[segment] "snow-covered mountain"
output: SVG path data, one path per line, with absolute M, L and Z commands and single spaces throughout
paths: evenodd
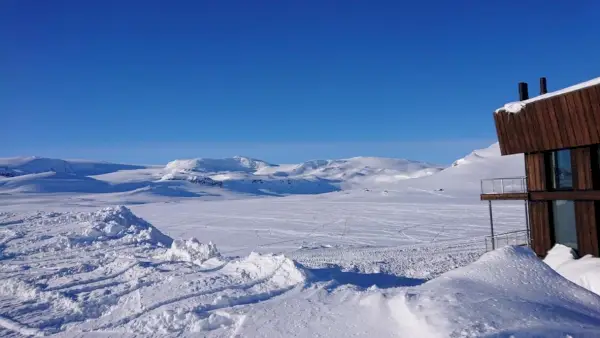
M 178 160 L 171 161 L 167 164 L 165 169 L 168 171 L 190 171 L 211 173 L 226 172 L 254 172 L 263 168 L 271 167 L 275 166 L 263 161 L 251 158 L 239 156 L 237 156 L 230 158 L 218 159 L 202 158 Z
M 486 148 L 476 150 L 462 158 L 457 160 L 450 166 L 433 175 L 412 180 L 398 183 L 397 186 L 414 188 L 428 190 L 473 191 L 474 193 L 479 191 L 481 179 L 515 177 L 521 177 L 525 175 L 524 163 L 524 159 L 522 154 L 506 156 L 501 156 L 498 142 Z
M 455 162 L 447 168 L 430 163 L 394 158 L 361 157 L 333 160 L 313 160 L 298 164 L 273 164 L 256 159 L 238 156 L 224 159 L 211 159 L 203 158 L 174 160 L 165 166 L 143 166 L 76 160 L 68 160 L 34 157 L 0 158 L 0 193 L 53 193 L 60 192 L 146 194 L 174 197 L 220 196 L 230 193 L 246 195 L 268 195 L 317 194 L 357 188 L 381 190 L 409 188 L 428 190 L 461 190 L 478 188 L 480 178 L 515 176 L 523 176 L 523 156 L 500 156 L 499 145 L 495 144 L 485 149 L 477 150 Z
M 70 174 L 75 174 L 84 176 L 97 175 L 123 170 L 129 170 L 146 168 L 144 166 L 112 163 L 106 162 L 83 160 L 68 160 L 38 157 L 33 156 L 31 157 L 22 157 L 0 158 L 0 176 L 8 177 L 47 172 L 52 172 Z
M 318 160 L 308 161 L 300 164 L 263 167 L 255 173 L 260 175 L 291 176 L 312 176 L 332 180 L 343 180 L 345 181 L 357 178 L 362 178 L 370 176 L 385 176 L 393 180 L 398 180 L 418 177 L 430 175 L 442 169 L 442 167 L 434 164 L 403 159 L 370 157 L 353 157 L 355 158 L 336 160 Z

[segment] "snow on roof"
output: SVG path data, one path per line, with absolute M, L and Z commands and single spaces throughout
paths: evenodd
M 585 88 L 600 84 L 600 77 L 598 77 L 588 81 L 582 82 L 566 88 L 534 97 L 527 100 L 506 103 L 504 106 L 497 109 L 496 113 L 502 111 L 510 113 L 519 113 L 527 104 L 552 97 L 579 90 Z

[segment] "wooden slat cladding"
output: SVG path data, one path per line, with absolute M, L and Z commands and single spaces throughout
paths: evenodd
M 591 147 L 582 147 L 578 148 L 571 149 L 571 160 L 573 168 L 573 188 L 576 190 L 592 190 L 594 186 L 593 182 L 592 169 L 592 162 Z
M 545 153 L 534 153 L 532 154 L 525 154 L 525 164 L 527 180 L 527 185 L 528 191 L 542 191 L 546 190 L 546 178 Z
M 599 203 L 592 201 L 575 201 L 575 212 L 578 242 L 578 254 L 582 256 L 589 254 L 596 256 L 599 254 L 597 224 L 596 218 L 595 203 Z
M 554 191 L 532 192 L 529 193 L 529 199 L 533 201 L 541 201 L 564 200 L 590 200 L 588 201 L 600 200 L 600 190 L 586 191 Z
M 480 195 L 480 199 L 485 201 L 486 200 L 527 200 L 528 198 L 528 194 L 526 193 L 500 193 L 496 194 L 482 194 Z
M 553 235 L 551 231 L 549 208 L 549 202 L 541 201 L 530 201 L 529 204 L 530 230 L 531 231 L 532 247 L 533 251 L 539 256 L 545 256 L 547 252 L 552 246 L 553 240 L 552 241 Z
M 600 143 L 600 84 L 571 92 L 532 102 L 526 105 L 520 112 L 515 114 L 501 111 L 494 114 L 494 118 L 502 155 L 522 153 L 528 153 L 585 146 Z

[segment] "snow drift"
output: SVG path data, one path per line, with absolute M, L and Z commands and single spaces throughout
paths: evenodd
M 507 247 L 486 254 L 470 265 L 447 272 L 436 278 L 417 286 L 411 287 L 380 289 L 373 287 L 367 289 L 343 284 L 332 291 L 326 291 L 313 287 L 308 292 L 286 297 L 285 304 L 263 304 L 250 313 L 244 321 L 243 332 L 246 336 L 277 337 L 302 337 L 326 330 L 328 337 L 425 337 L 597 337 L 600 330 L 600 300 L 599 296 L 566 280 L 536 257 L 529 249 L 518 247 Z
M 600 297 L 593 293 L 570 282 L 561 276 L 540 260 L 528 249 L 520 247 L 506 247 L 486 254 L 473 264 L 448 272 L 437 278 L 406 292 L 389 304 L 409 311 L 418 323 L 425 324 L 429 327 L 429 332 L 437 332 L 441 337 L 468 336 L 542 336 L 587 335 L 600 333 Z M 398 322 L 402 326 L 403 318 L 397 317 Z
M 90 243 L 90 242 L 119 239 L 125 242 L 148 243 L 167 247 L 171 245 L 173 240 L 144 220 L 134 215 L 127 207 L 121 206 L 104 208 L 98 211 L 87 214 L 83 214 L 78 217 L 81 223 L 82 231 L 80 235 L 76 234 L 71 237 L 73 241 Z
M 595 293 L 600 295 L 600 258 L 589 255 L 579 258 L 573 249 L 557 243 L 548 253 L 544 260 L 544 262 L 554 269 L 561 275 L 567 279 Z
M 199 265 L 210 258 L 219 257 L 220 254 L 215 244 L 211 242 L 207 244 L 201 243 L 195 237 L 188 240 L 174 240 L 166 255 L 167 259 L 172 260 L 177 260 L 191 262 Z

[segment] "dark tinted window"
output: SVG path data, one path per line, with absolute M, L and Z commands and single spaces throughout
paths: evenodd
M 555 242 L 572 248 L 577 249 L 577 240 L 576 225 L 574 205 L 573 201 L 560 200 L 552 201 L 554 234 Z
M 562 150 L 553 152 L 552 157 L 553 188 L 557 189 L 570 189 L 573 187 L 572 182 L 572 176 L 571 155 L 570 150 L 566 149 L 567 150 Z

